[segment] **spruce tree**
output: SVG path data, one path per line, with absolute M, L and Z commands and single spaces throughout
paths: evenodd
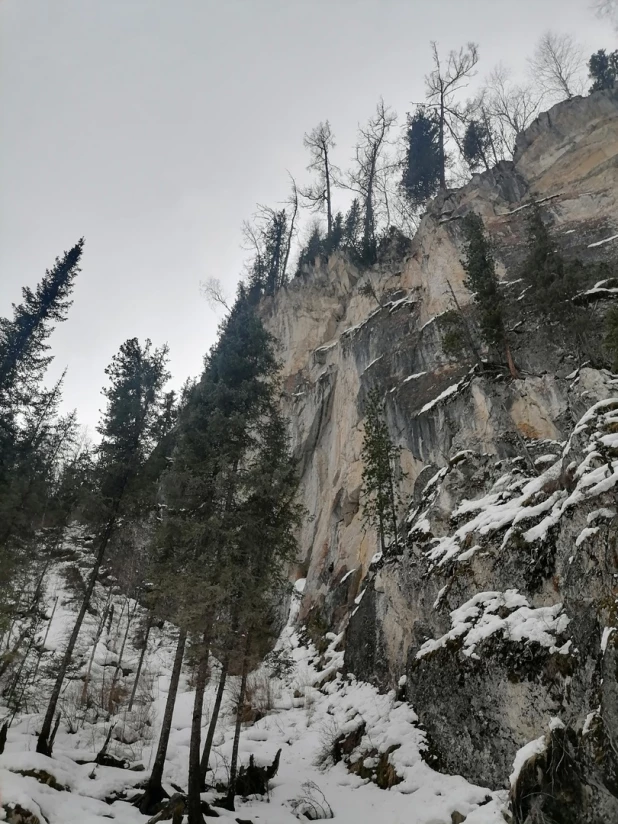
M 491 135 L 486 124 L 480 120 L 472 119 L 468 124 L 465 131 L 462 146 L 462 154 L 471 171 L 475 170 L 482 166 L 488 171 L 490 167 L 489 160 L 489 155 L 491 148 Z
M 613 89 L 618 78 L 618 50 L 608 54 L 605 49 L 601 49 L 592 55 L 588 63 L 589 75 L 593 82 L 590 88 L 590 93 L 606 89 Z
M 436 194 L 440 186 L 441 170 L 441 160 L 439 140 L 439 128 L 437 120 L 433 114 L 427 114 L 423 107 L 419 107 L 413 116 L 408 115 L 408 124 L 405 138 L 406 148 L 401 185 L 409 201 L 415 206 L 421 206 L 430 198 Z
M 605 334 L 604 341 L 605 347 L 610 358 L 611 365 L 614 372 L 618 372 L 618 308 L 614 307 L 608 311 L 605 320 Z
M 362 488 L 364 521 L 377 530 L 382 553 L 390 548 L 399 549 L 400 539 L 398 532 L 398 512 L 400 505 L 399 485 L 400 469 L 400 448 L 394 444 L 389 433 L 385 415 L 385 404 L 378 388 L 374 388 L 368 395 L 365 410 L 364 436 L 361 457 L 363 464 L 363 483 Z
M 0 318 L 0 549 L 6 550 L 12 536 L 27 537 L 20 529 L 31 530 L 41 510 L 42 501 L 33 493 L 39 479 L 53 470 L 45 464 L 45 449 L 60 399 L 61 379 L 51 391 L 44 390 L 40 384 L 51 359 L 47 342 L 56 324 L 65 321 L 71 302 L 71 295 L 83 248 L 82 239 L 73 248 L 57 259 L 53 268 L 48 270 L 34 291 L 27 287 L 22 290 L 23 303 L 13 306 L 13 318 Z
M 62 686 L 97 579 L 106 552 L 124 508 L 129 506 L 133 492 L 139 490 L 139 473 L 155 444 L 155 439 L 160 426 L 159 418 L 163 404 L 163 388 L 169 376 L 166 370 L 167 346 L 153 350 L 149 340 L 143 346 L 134 338 L 124 343 L 106 371 L 111 384 L 102 391 L 108 401 L 99 428 L 101 442 L 97 450 L 96 483 L 97 487 L 95 524 L 97 533 L 94 562 L 78 614 L 60 665 L 37 743 L 37 752 L 51 756 L 53 721 Z
M 573 317 L 573 306 L 571 300 L 577 291 L 579 278 L 585 268 L 577 261 L 567 262 L 556 247 L 556 243 L 552 237 L 543 219 L 540 207 L 535 202 L 530 210 L 527 219 L 527 255 L 522 266 L 522 276 L 529 284 L 537 306 L 542 313 L 562 322 Z
M 474 301 L 478 305 L 480 314 L 480 327 L 482 338 L 490 350 L 504 350 L 510 373 L 513 377 L 517 376 L 506 334 L 504 319 L 503 301 L 499 290 L 492 247 L 484 228 L 482 218 L 477 213 L 468 213 L 462 222 L 465 241 L 463 266 L 467 276 L 465 283 L 467 287 L 474 295 Z

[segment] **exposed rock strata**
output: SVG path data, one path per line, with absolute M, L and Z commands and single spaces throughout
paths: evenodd
M 268 326 L 282 344 L 286 405 L 295 446 L 301 459 L 303 503 L 314 517 L 303 527 L 301 565 L 308 579 L 301 617 L 318 630 L 347 628 L 346 663 L 359 676 L 389 687 L 406 674 L 408 695 L 446 768 L 493 787 L 506 784 L 517 749 L 545 734 L 551 718 L 560 717 L 574 733 L 586 775 L 581 821 L 618 820 L 615 753 L 618 739 L 615 632 L 618 565 L 616 499 L 613 477 L 618 451 L 611 438 L 618 424 L 611 398 L 618 398 L 618 383 L 599 363 L 599 322 L 583 343 L 545 320 L 526 301 L 519 271 L 525 250 L 525 215 L 531 198 L 541 202 L 557 242 L 567 257 L 613 263 L 618 255 L 618 144 L 618 92 L 605 92 L 563 103 L 541 116 L 518 140 L 515 161 L 473 178 L 465 188 L 439 196 L 430 206 L 404 260 L 379 263 L 370 273 L 360 273 L 337 256 L 287 287 L 263 311 Z M 512 324 L 511 338 L 521 379 L 479 369 L 472 356 L 451 357 L 443 353 L 441 316 L 458 302 L 466 313 L 472 300 L 464 285 L 459 219 L 472 209 L 481 213 L 494 241 Z M 364 399 L 374 385 L 385 391 L 390 429 L 402 449 L 404 495 L 410 503 L 409 542 L 402 555 L 372 562 L 377 549 L 375 536 L 364 531 L 359 503 Z M 519 633 L 527 610 L 556 624 L 553 643 Z M 609 283 L 580 300 L 597 320 L 616 296 Z M 591 471 L 608 487 L 565 503 Z M 531 539 L 527 531 L 564 504 L 565 508 L 540 537 Z M 466 632 L 455 633 L 453 614 L 467 604 L 472 618 Z M 359 294 L 358 285 L 369 276 L 383 306 Z M 471 647 L 465 639 L 493 622 L 500 626 Z M 497 517 L 485 531 L 480 521 L 466 529 L 481 510 Z M 577 428 L 586 411 L 604 399 L 608 404 Z M 500 500 L 518 510 L 509 515 L 500 520 Z

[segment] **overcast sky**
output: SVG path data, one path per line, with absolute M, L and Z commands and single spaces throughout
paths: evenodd
M 24 283 L 34 286 L 54 258 L 84 234 L 87 243 L 69 320 L 53 334 L 54 375 L 68 365 L 64 404 L 78 409 L 81 420 L 93 427 L 99 415 L 104 368 L 125 338 L 136 337 L 169 343 L 176 384 L 200 372 L 203 355 L 215 339 L 218 320 L 200 296 L 199 281 L 218 276 L 232 295 L 246 255 L 241 248 L 240 225 L 259 202 L 274 205 L 287 195 L 287 168 L 301 179 L 307 162 L 301 137 L 319 121 L 329 119 L 337 139 L 337 162 L 347 165 L 358 122 L 368 118 L 381 94 L 403 119 L 412 102 L 423 98 L 423 76 L 429 68 L 429 41 L 435 39 L 444 51 L 471 40 L 479 42 L 482 74 L 501 60 L 521 72 L 540 34 L 549 27 L 576 35 L 588 54 L 602 46 L 615 47 L 609 26 L 595 18 L 585 0 L 163 0 L 0 0 L 0 105 L 3 118 L 0 173 L 0 314 L 8 314 Z

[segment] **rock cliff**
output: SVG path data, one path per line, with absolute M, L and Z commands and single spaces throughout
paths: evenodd
M 359 677 L 386 688 L 402 684 L 432 742 L 434 763 L 486 786 L 506 786 L 517 752 L 536 741 L 534 770 L 526 760 L 513 789 L 515 820 L 535 820 L 533 805 L 556 804 L 553 821 L 618 821 L 617 581 L 618 379 L 604 368 L 599 321 L 618 292 L 616 283 L 583 283 L 579 302 L 589 314 L 585 333 L 550 320 L 527 297 L 521 277 L 526 242 L 525 219 L 532 200 L 539 203 L 563 256 L 614 268 L 618 257 L 618 91 L 608 91 L 562 103 L 541 116 L 518 140 L 515 158 L 432 201 L 411 244 L 393 245 L 371 271 L 359 271 L 338 255 L 295 280 L 262 308 L 266 324 L 281 344 L 286 410 L 300 463 L 302 500 L 311 516 L 302 530 L 300 565 L 307 581 L 300 618 L 314 634 L 346 629 L 346 667 Z M 472 209 L 481 214 L 494 243 L 519 378 L 481 364 L 470 354 L 444 351 L 448 310 L 473 311 L 464 280 L 460 218 Z M 385 394 L 390 432 L 402 450 L 402 490 L 409 509 L 405 524 L 406 544 L 402 552 L 379 554 L 376 537 L 363 526 L 360 498 L 364 400 L 376 385 Z M 381 304 L 358 291 L 368 278 Z

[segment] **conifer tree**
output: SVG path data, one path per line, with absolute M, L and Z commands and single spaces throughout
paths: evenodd
M 143 346 L 134 338 L 124 343 L 106 371 L 111 384 L 102 391 L 108 401 L 99 428 L 101 442 L 97 451 L 97 536 L 94 562 L 78 614 L 60 665 L 37 743 L 37 751 L 50 756 L 52 743 L 51 735 L 53 721 L 62 686 L 97 579 L 107 549 L 125 505 L 130 503 L 132 487 L 139 487 L 139 472 L 153 448 L 160 424 L 159 418 L 163 402 L 163 388 L 169 376 L 166 369 L 168 351 L 166 346 L 153 350 L 151 342 L 147 341 Z
M 22 291 L 23 303 L 13 306 L 13 319 L 0 318 L 0 549 L 5 548 L 18 526 L 31 527 L 37 514 L 29 511 L 28 503 L 37 501 L 33 493 L 37 477 L 48 475 L 52 468 L 45 465 L 45 446 L 49 438 L 60 399 L 62 380 L 50 391 L 42 389 L 41 382 L 51 359 L 47 342 L 56 324 L 65 321 L 71 302 L 71 294 L 83 248 L 83 238 L 47 271 L 35 290 L 25 287 Z
M 436 118 L 431 113 L 427 114 L 423 107 L 418 107 L 413 116 L 408 115 L 408 124 L 405 137 L 405 155 L 401 185 L 411 203 L 416 206 L 421 206 L 438 191 L 440 185 L 441 171 L 441 158 L 439 140 L 439 127 Z
M 608 54 L 605 49 L 601 49 L 590 57 L 588 64 L 589 76 L 593 82 L 590 88 L 590 93 L 606 89 L 613 89 L 618 78 L 618 50 Z
M 465 240 L 465 256 L 462 262 L 467 275 L 466 286 L 474 295 L 474 300 L 480 311 L 480 326 L 482 338 L 490 349 L 504 350 L 509 371 L 513 377 L 517 376 L 506 334 L 503 313 L 503 302 L 499 291 L 494 259 L 490 241 L 486 234 L 481 216 L 471 212 L 462 221 Z
M 618 373 L 618 308 L 614 307 L 608 311 L 605 320 L 605 336 L 604 340 L 605 346 L 610 358 L 613 371 Z
M 583 267 L 576 261 L 568 264 L 556 248 L 555 243 L 543 219 L 540 207 L 536 203 L 531 206 L 527 219 L 527 253 L 522 270 L 522 276 L 529 283 L 537 304 L 543 314 L 551 316 L 559 320 L 572 316 L 573 310 L 571 299 L 578 289 L 578 271 Z
M 490 168 L 489 159 L 492 141 L 491 135 L 488 126 L 482 121 L 478 119 L 471 119 L 466 128 L 462 144 L 462 154 L 471 171 L 473 171 L 482 166 L 487 170 Z
M 362 488 L 364 520 L 377 530 L 382 553 L 389 548 L 399 549 L 400 539 L 397 522 L 400 499 L 398 488 L 400 448 L 394 444 L 390 436 L 385 416 L 384 400 L 376 387 L 368 395 L 365 411 L 364 435 L 361 456 L 363 464 L 363 484 Z

